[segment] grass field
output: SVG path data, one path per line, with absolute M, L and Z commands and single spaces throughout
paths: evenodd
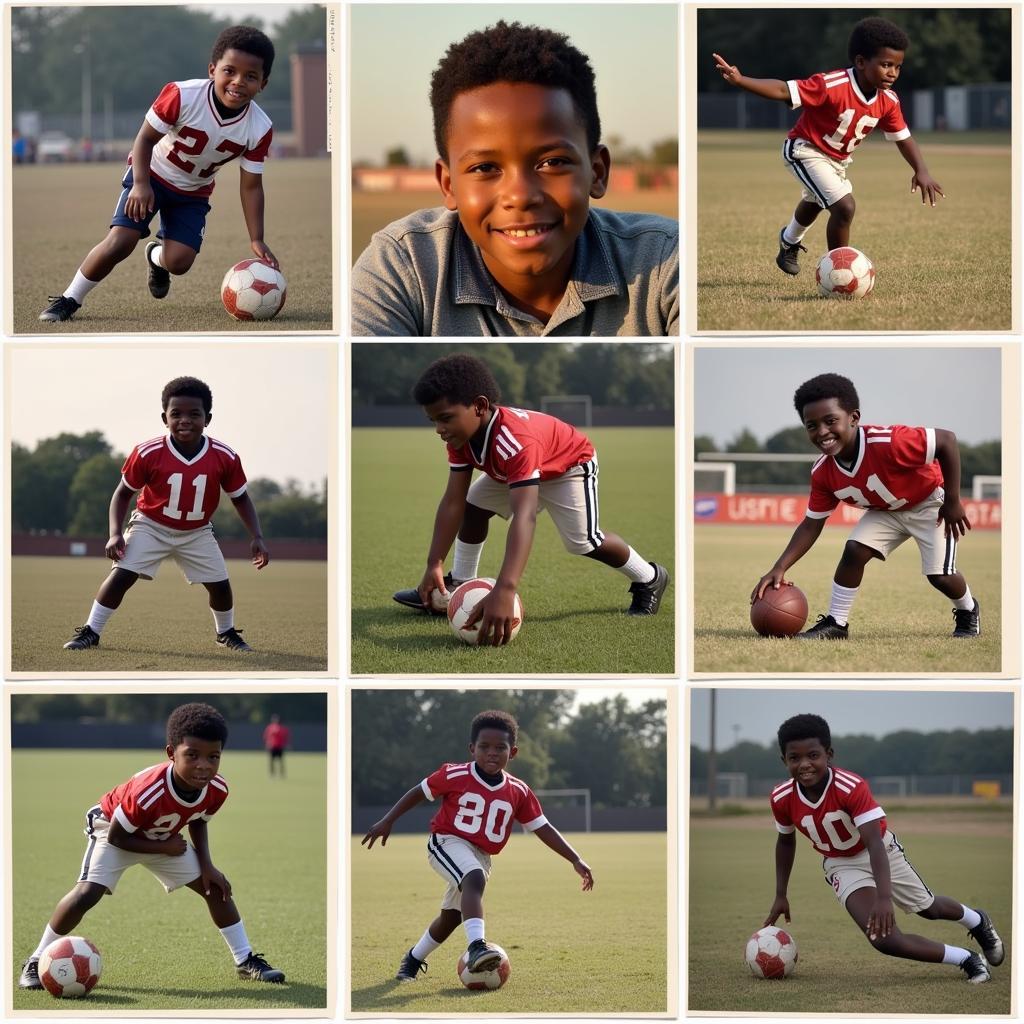
M 889 958 L 874 951 L 824 882 L 820 859 L 804 836 L 797 835 L 797 856 L 789 890 L 792 923 L 777 922 L 792 932 L 799 946 L 799 961 L 795 974 L 783 982 L 764 982 L 751 976 L 742 959 L 745 939 L 762 924 L 774 897 L 774 830 L 766 801 L 757 813 L 727 818 L 691 818 L 689 857 L 688 1002 L 689 1011 L 910 1015 L 961 1014 L 1009 1014 L 1011 1005 L 1012 937 L 1012 808 L 1009 803 L 980 808 L 967 804 L 885 805 L 888 823 L 906 849 L 908 858 L 932 890 L 989 912 L 1007 947 L 1006 959 L 986 985 L 968 985 L 958 968 Z M 944 943 L 977 948 L 955 923 L 929 921 L 897 911 L 898 927 Z
M 393 603 L 391 593 L 420 582 L 436 509 L 448 474 L 442 442 L 427 427 L 420 429 L 356 429 L 352 430 L 351 525 L 352 546 L 351 665 L 352 673 L 628 673 L 657 674 L 674 672 L 674 582 L 666 592 L 657 616 L 629 618 L 622 613 L 629 606 L 628 581 L 618 573 L 587 558 L 568 555 L 548 515 L 540 515 L 528 565 L 520 587 L 525 614 L 522 632 L 505 648 L 467 647 L 451 634 L 446 618 L 417 613 Z M 673 433 L 671 429 L 604 428 L 588 431 L 600 458 L 600 522 L 603 529 L 617 532 L 645 557 L 662 563 L 674 578 L 674 511 Z M 495 516 L 480 566 L 480 575 L 496 577 L 504 554 L 505 522 Z
M 213 860 L 231 882 L 235 900 L 254 948 L 287 974 L 286 985 L 258 985 L 237 978 L 230 955 L 202 900 L 186 889 L 167 895 L 158 881 L 141 865 L 127 870 L 116 890 L 89 913 L 78 930 L 97 945 L 103 957 L 103 976 L 87 1001 L 87 1012 L 185 1009 L 195 1012 L 257 1008 L 268 1011 L 327 1006 L 326 967 L 326 756 L 290 752 L 287 779 L 268 782 L 263 752 L 232 752 L 229 745 L 224 755 L 224 775 L 231 788 L 231 797 L 209 824 Z M 9 965 L 14 1008 L 81 1013 L 83 1004 L 75 1000 L 54 1000 L 44 991 L 21 991 L 15 986 L 22 959 L 33 950 L 58 900 L 75 885 L 85 847 L 84 814 L 102 795 L 134 773 L 162 759 L 159 745 L 149 750 L 126 751 L 16 750 L 12 755 L 13 963 Z
M 228 567 L 235 599 L 236 624 L 256 653 L 239 654 L 217 646 L 205 588 L 189 586 L 173 561 L 163 565 L 155 581 L 137 581 L 103 632 L 100 647 L 81 652 L 67 652 L 61 647 L 86 618 L 96 591 L 111 567 L 104 558 L 18 557 L 11 558 L 11 659 L 13 672 L 222 672 L 245 673 L 273 671 L 304 675 L 328 670 L 327 562 L 278 560 L 259 573 L 246 560 L 229 560 Z
M 509 981 L 497 992 L 472 992 L 462 987 L 454 968 L 466 941 L 461 930 L 431 955 L 429 971 L 413 985 L 393 980 L 400 960 L 438 912 L 445 886 L 426 862 L 424 835 L 393 835 L 385 848 L 364 849 L 354 836 L 351 846 L 351 1011 L 427 1015 L 438 1013 L 487 1014 L 552 1014 L 640 1013 L 667 1011 L 667 942 L 666 835 L 633 832 L 576 834 L 566 836 L 593 869 L 596 884 L 591 893 L 580 892 L 578 875 L 534 837 L 518 833 L 494 861 L 485 899 L 487 937 L 507 950 L 513 970 Z
M 813 268 L 826 249 L 824 212 L 807 235 L 800 274 L 789 278 L 774 265 L 780 228 L 788 223 L 800 195 L 799 186 L 781 159 L 781 132 L 701 132 L 698 141 L 698 217 L 697 314 L 700 331 L 768 330 L 817 332 L 858 330 L 899 331 L 1004 330 L 1011 329 L 1011 153 L 1008 134 L 960 138 L 955 134 L 917 137 L 931 172 L 948 197 L 933 210 L 909 192 L 912 172 L 894 146 L 872 138 L 858 148 L 849 174 L 858 206 L 850 243 L 873 258 L 877 274 L 873 295 L 850 303 L 818 297 Z
M 187 274 L 173 279 L 169 296 L 158 302 L 149 295 L 144 250 L 147 239 L 94 290 L 71 322 L 43 324 L 37 319 L 49 296 L 58 294 L 67 286 L 90 249 L 105 237 L 119 193 L 123 167 L 120 163 L 17 166 L 13 174 L 13 332 L 52 335 L 79 333 L 310 331 L 332 329 L 332 267 L 331 164 L 329 160 L 289 159 L 269 162 L 266 173 L 266 241 L 278 259 L 288 284 L 287 304 L 274 320 L 245 323 L 233 320 L 220 305 L 220 283 L 228 267 L 252 255 L 238 195 L 238 171 L 232 166 L 219 173 L 201 254 Z M 159 225 L 159 215 L 149 227 L 154 238 Z
M 749 595 L 762 574 L 768 571 L 793 533 L 789 526 L 745 526 L 698 524 L 694 528 L 694 624 L 693 667 L 696 672 L 849 673 L 939 672 L 958 675 L 1001 670 L 1001 575 L 999 531 L 972 531 L 957 550 L 957 563 L 982 607 L 982 637 L 969 641 L 953 640 L 951 604 L 921 576 L 919 554 L 912 541 L 903 544 L 885 563 L 874 560 L 868 566 L 850 618 L 850 640 L 843 642 L 812 642 L 761 638 L 754 633 L 749 620 Z M 849 531 L 840 527 L 826 527 L 819 541 L 786 575 L 808 596 L 809 625 L 828 610 L 832 579 Z

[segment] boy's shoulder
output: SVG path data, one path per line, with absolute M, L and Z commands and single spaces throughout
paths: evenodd
M 654 236 L 678 243 L 679 229 L 678 221 L 666 216 L 651 213 L 618 211 L 592 206 L 590 210 L 590 218 L 595 226 L 602 234 L 624 239 L 636 239 L 646 235 Z

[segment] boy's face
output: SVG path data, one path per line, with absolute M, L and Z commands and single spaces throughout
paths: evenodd
M 855 57 L 855 67 L 861 80 L 872 90 L 892 88 L 899 76 L 905 54 L 904 51 L 883 47 L 871 59 L 859 55 Z
M 818 738 L 787 741 L 782 759 L 792 777 L 797 780 L 804 789 L 813 789 L 824 782 L 833 753 L 832 747 L 825 748 Z
M 195 737 L 187 736 L 176 746 L 167 745 L 166 749 L 167 757 L 173 761 L 173 774 L 184 788 L 191 790 L 203 789 L 218 772 L 223 745 L 220 740 L 206 740 Z
M 201 398 L 189 396 L 172 396 L 162 416 L 163 423 L 167 426 L 172 437 L 180 446 L 187 448 L 199 445 L 204 430 L 212 417 L 206 413 Z
M 825 454 L 848 460 L 855 455 L 860 414 L 859 409 L 849 413 L 841 407 L 838 398 L 828 398 L 805 404 L 803 411 L 803 422 L 811 443 Z
M 525 83 L 498 82 L 458 94 L 452 105 L 448 131 L 448 163 L 438 160 L 436 170 L 447 208 L 457 212 L 464 230 L 481 251 L 486 266 L 498 283 L 514 297 L 520 288 L 528 294 L 540 284 L 564 288 L 571 270 L 576 240 L 586 224 L 590 198 L 601 198 L 607 187 L 610 159 L 604 145 L 591 152 L 571 97 L 566 90 Z
M 479 733 L 475 742 L 470 744 L 469 749 L 478 768 L 489 774 L 496 774 L 503 770 L 510 759 L 517 755 L 518 749 L 511 744 L 508 733 L 501 729 L 493 728 L 482 728 Z
M 455 448 L 463 447 L 490 420 L 491 407 L 487 398 L 479 395 L 471 405 L 462 405 L 443 398 L 424 407 L 426 414 L 435 427 L 435 431 L 443 441 Z
M 228 48 L 216 64 L 209 64 L 209 76 L 214 80 L 214 90 L 218 100 L 227 107 L 233 109 L 241 109 L 253 99 L 265 86 L 268 80 L 263 74 L 263 59 L 238 49 Z

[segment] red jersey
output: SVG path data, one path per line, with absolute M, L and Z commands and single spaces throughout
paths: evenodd
M 526 783 L 504 771 L 500 782 L 491 784 L 480 776 L 475 761 L 458 764 L 446 763 L 420 783 L 421 788 L 429 801 L 442 796 L 442 804 L 430 823 L 430 832 L 460 836 L 488 854 L 499 854 L 509 839 L 513 822 L 519 822 L 529 831 L 534 831 L 547 823 L 539 801 Z
M 780 834 L 791 834 L 797 829 L 810 839 L 816 849 L 826 857 L 851 857 L 867 849 L 857 829 L 868 821 L 878 820 L 880 831 L 884 834 L 886 830 L 884 811 L 876 802 L 866 781 L 852 772 L 832 767 L 824 792 L 817 802 L 812 802 L 804 795 L 798 782 L 792 778 L 773 789 L 771 796 L 771 807 L 777 829 Z
M 265 749 L 270 750 L 277 750 L 284 749 L 290 741 L 290 731 L 284 724 L 271 722 L 265 728 L 263 734 Z
M 471 442 L 460 448 L 448 447 L 449 467 L 454 470 L 480 469 L 494 480 L 513 486 L 527 485 L 557 478 L 575 466 L 586 463 L 594 457 L 594 449 L 588 438 L 568 423 L 541 412 L 498 406 L 492 416 L 479 449 Z
M 800 118 L 788 134 L 788 138 L 806 140 L 833 159 L 844 161 L 850 159 L 854 148 L 879 124 L 887 141 L 900 141 L 911 136 L 903 117 L 898 98 L 892 90 L 879 89 L 870 100 L 864 96 L 857 83 L 853 68 L 814 75 L 806 79 L 788 81 L 791 109 L 803 107 Z
M 208 524 L 219 503 L 221 488 L 233 499 L 245 493 L 247 482 L 238 455 L 224 443 L 205 435 L 199 452 L 190 459 L 178 452 L 166 434 L 138 445 L 122 466 L 122 482 L 132 490 L 140 492 L 137 499 L 138 511 L 159 524 L 176 530 L 195 530 Z
M 105 818 L 111 822 L 117 821 L 129 834 L 140 830 L 147 838 L 161 840 L 178 833 L 192 820 L 209 820 L 223 804 L 229 794 L 226 781 L 218 774 L 205 786 L 191 802 L 184 800 L 174 789 L 172 782 L 173 763 L 168 760 L 139 772 L 104 796 L 99 804 Z
M 935 428 L 896 426 L 863 426 L 859 428 L 857 456 L 851 468 L 846 468 L 830 455 L 822 455 L 811 468 L 811 486 L 806 516 L 816 519 L 827 518 L 840 501 L 862 508 L 889 511 L 912 507 L 922 502 L 943 485 L 942 470 L 935 458 Z

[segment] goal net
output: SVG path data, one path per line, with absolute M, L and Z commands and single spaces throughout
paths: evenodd
M 592 400 L 589 394 L 584 395 L 548 395 L 541 398 L 541 411 L 578 427 L 592 427 Z
M 574 789 L 539 789 L 534 791 L 544 808 L 546 814 L 552 811 L 557 811 L 556 818 L 560 831 L 574 831 L 591 832 L 591 791 L 588 787 Z

